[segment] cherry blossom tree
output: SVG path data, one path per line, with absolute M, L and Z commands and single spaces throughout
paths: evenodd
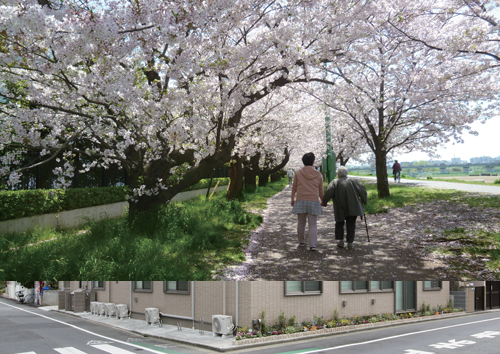
M 1 96 L 10 102 L 1 108 L 0 148 L 4 151 L 0 173 L 9 176 L 9 183 L 14 185 L 24 170 L 56 158 L 62 158 L 62 166 L 55 171 L 62 186 L 68 186 L 74 173 L 73 161 L 76 153 L 94 160 L 83 166 L 80 173 L 95 167 L 116 164 L 128 172 L 130 186 L 134 191 L 130 208 L 131 214 L 167 202 L 176 194 L 209 174 L 215 167 L 229 162 L 236 141 L 244 110 L 278 88 L 294 81 L 308 82 L 307 68 L 318 56 L 307 49 L 322 36 L 342 30 L 342 24 L 350 21 L 351 6 L 342 2 L 324 2 L 321 6 L 308 1 L 229 1 L 223 0 L 201 1 L 139 1 L 111 0 L 91 10 L 70 3 L 57 9 L 41 5 L 34 0 L 5 1 L 0 6 L 0 82 L 13 89 L 2 90 Z M 339 40 L 331 41 L 321 47 L 321 53 L 339 51 L 344 37 L 338 36 Z M 18 163 L 28 151 L 37 152 L 39 157 L 34 163 L 22 166 Z M 328 7 L 335 8 L 335 12 L 325 11 Z
M 464 56 L 473 55 L 476 61 L 482 62 L 483 66 L 491 66 L 493 62 L 500 63 L 500 55 L 498 41 L 500 37 L 499 20 L 500 22 L 500 3 L 496 1 L 464 0 L 445 0 L 440 2 L 430 1 L 423 1 L 418 4 L 412 3 L 407 3 L 403 12 L 389 21 L 391 25 L 412 40 L 420 43 L 433 50 L 458 53 Z M 424 22 L 427 30 L 422 31 L 418 24 Z
M 493 93 L 498 92 L 490 75 L 484 75 L 484 66 L 466 57 L 431 49 L 419 42 L 410 39 L 399 30 L 394 28 L 387 20 L 397 18 L 403 9 L 402 7 L 391 8 L 390 2 L 379 1 L 372 4 L 380 8 L 381 12 L 372 11 L 373 15 L 358 23 L 358 27 L 364 28 L 365 37 L 355 40 L 335 65 L 329 63 L 317 66 L 317 70 L 323 70 L 332 83 L 328 90 L 308 90 L 339 113 L 350 119 L 350 127 L 367 145 L 373 153 L 376 163 L 378 197 L 390 196 L 386 166 L 388 153 L 399 151 L 411 151 L 415 149 L 423 151 L 431 151 L 438 145 L 451 139 L 460 140 L 460 134 L 469 128 L 468 124 L 481 117 L 483 113 L 480 103 L 473 103 L 491 98 Z

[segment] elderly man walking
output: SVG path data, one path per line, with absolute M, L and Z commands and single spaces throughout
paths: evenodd
M 367 203 L 367 192 L 365 187 L 357 180 L 348 178 L 348 169 L 342 165 L 337 172 L 338 178 L 332 181 L 329 185 L 323 199 L 323 206 L 327 206 L 328 200 L 333 199 L 333 203 L 335 219 L 335 239 L 339 241 L 337 247 L 344 247 L 344 226 L 346 223 L 347 231 L 347 238 L 348 248 L 353 249 L 353 245 L 355 234 L 355 223 L 358 216 L 364 217 L 364 207 Z

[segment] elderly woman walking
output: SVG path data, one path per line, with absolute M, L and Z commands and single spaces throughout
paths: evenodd
M 306 219 L 309 225 L 308 231 L 309 239 L 309 246 L 311 251 L 316 251 L 317 241 L 317 215 L 322 215 L 321 202 L 323 198 L 323 179 L 321 173 L 316 170 L 313 166 L 316 156 L 312 153 L 307 153 L 302 158 L 304 166 L 295 173 L 295 177 L 293 181 L 291 200 L 292 212 L 298 215 L 298 224 L 297 228 L 299 247 L 305 247 L 304 237 L 305 231 Z
M 367 192 L 365 187 L 357 180 L 348 178 L 348 170 L 345 166 L 340 166 L 337 172 L 338 178 L 332 181 L 329 185 L 323 199 L 323 206 L 327 206 L 328 200 L 333 199 L 333 203 L 335 220 L 335 239 L 339 241 L 337 247 L 344 247 L 344 226 L 346 223 L 348 248 L 353 249 L 353 245 L 355 234 L 355 223 L 358 216 L 364 217 L 364 207 L 367 203 Z

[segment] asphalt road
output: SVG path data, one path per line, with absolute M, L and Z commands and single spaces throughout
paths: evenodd
M 500 311 L 488 311 L 468 315 L 438 320 L 359 331 L 300 341 L 289 342 L 268 346 L 261 346 L 234 351 L 233 353 L 285 354 L 300 353 L 353 353 L 390 354 L 394 353 L 423 354 L 458 353 L 478 353 L 491 354 L 499 352 L 500 342 Z M 56 353 L 66 354 L 105 353 L 119 354 L 136 353 L 181 353 L 188 354 L 211 353 L 209 350 L 159 339 L 144 337 L 61 313 L 44 311 L 40 309 L 18 304 L 5 299 L 0 299 L 0 354 L 33 354 Z
M 44 311 L 40 309 L 26 305 L 20 305 L 7 299 L 0 299 L 0 354 L 43 354 L 47 353 L 74 354 L 100 354 L 107 353 L 118 354 L 143 353 L 196 354 L 209 352 L 208 350 L 189 346 L 165 340 L 145 337 L 71 316 L 55 312 Z
M 337 353 L 348 354 L 352 353 L 389 354 L 414 354 L 469 353 L 496 354 L 500 352 L 500 312 L 483 312 L 477 314 L 434 321 L 404 325 L 338 335 L 309 340 L 305 342 L 293 342 L 289 344 L 270 347 L 256 348 L 244 352 L 246 353 L 273 354 L 312 353 Z

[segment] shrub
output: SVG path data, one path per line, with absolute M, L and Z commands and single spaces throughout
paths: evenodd
M 268 328 L 266 323 L 265 314 L 266 313 L 264 309 L 263 309 L 260 314 L 259 316 L 260 316 L 261 323 L 260 325 L 261 333 L 266 333 L 268 332 Z
M 337 307 L 335 308 L 332 318 L 334 322 L 335 320 L 335 323 L 338 323 L 340 319 L 339 317 L 339 313 L 338 312 Z
M 287 323 L 287 319 L 284 313 L 285 312 L 281 310 L 281 312 L 279 316 L 278 317 L 278 329 L 283 330 L 286 328 Z
M 294 315 L 288 319 L 288 326 L 294 327 L 294 325 L 295 327 L 297 323 L 296 320 L 296 315 Z
M 194 185 L 190 186 L 183 191 L 188 191 L 200 189 L 207 189 L 210 183 L 210 179 L 209 178 L 207 179 L 203 179 Z M 222 177 L 224 178 L 214 178 L 212 182 L 211 188 L 215 187 L 215 186 L 219 180 L 219 185 L 218 189 L 221 186 L 225 186 L 229 184 L 230 178 L 226 177 Z
M 295 326 L 286 326 L 285 331 L 286 334 L 291 334 L 296 333 L 296 330 Z
M 313 319 L 315 323 L 314 325 L 319 326 L 324 326 L 326 323 L 326 321 L 323 316 L 320 317 L 315 315 L 314 314 Z
M 496 179 L 494 182 L 494 184 L 500 184 L 500 179 Z
M 426 304 L 425 302 L 426 301 L 422 302 L 422 304 L 420 308 L 420 313 L 423 314 L 426 312 L 430 312 L 430 304 Z
M 125 201 L 128 191 L 128 187 L 104 187 L 100 188 L 74 188 L 65 190 L 59 189 L 41 190 L 43 189 L 31 190 L 9 191 L 0 191 L 0 221 L 45 214 L 94 206 L 108 204 Z
M 373 316 L 369 318 L 368 321 L 370 323 L 375 323 L 379 322 L 379 318 L 377 316 Z
M 351 319 L 343 318 L 344 319 L 340 319 L 338 323 L 337 321 L 337 326 L 345 326 L 352 325 L 352 323 Z

